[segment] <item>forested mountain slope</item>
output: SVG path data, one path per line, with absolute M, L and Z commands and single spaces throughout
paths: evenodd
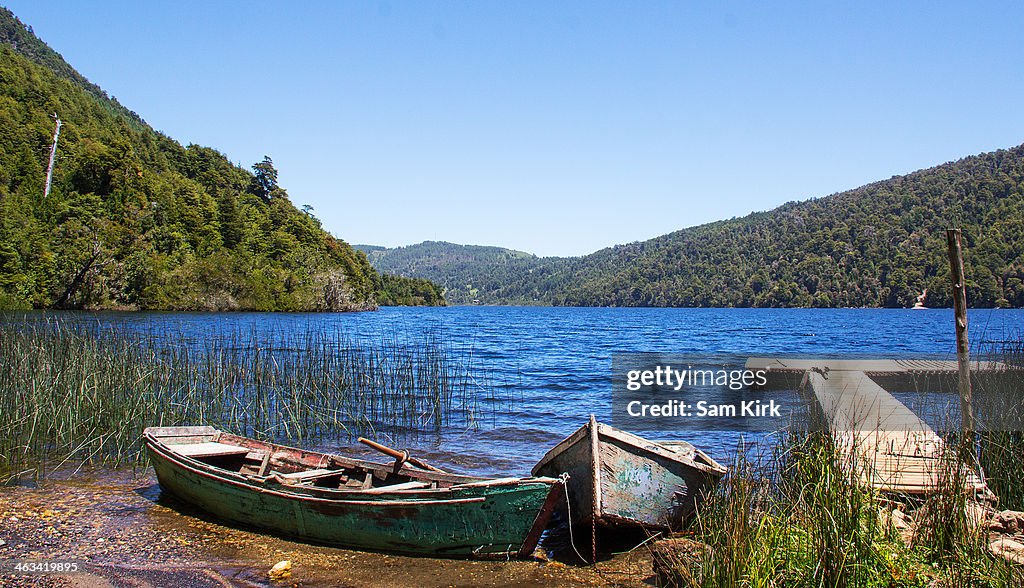
M 277 181 L 277 173 L 269 157 L 254 165 L 251 172 L 237 166 L 216 150 L 195 145 L 184 146 L 156 131 L 79 74 L 6 9 L 0 8 L 0 308 L 36 307 L 161 309 L 350 310 L 373 308 L 378 303 L 441 303 L 438 287 L 424 280 L 382 279 L 363 254 L 325 231 L 315 217 L 297 210 Z M 52 190 L 47 198 L 43 193 L 56 115 L 62 120 Z
M 469 264 L 436 255 L 435 247 L 413 246 L 374 253 L 374 263 L 401 274 L 443 281 L 448 275 L 459 275 L 458 284 L 471 284 L 480 303 L 612 306 L 908 307 L 926 290 L 925 304 L 938 307 L 951 305 L 944 229 L 959 226 L 965 231 L 968 302 L 974 307 L 1024 306 L 1024 146 L 970 157 L 819 199 L 789 203 L 773 210 L 685 229 L 652 240 L 615 246 L 578 258 L 509 257 L 503 260 L 480 258 Z M 427 260 L 411 255 L 420 252 Z
M 370 261 L 379 271 L 408 276 L 427 277 L 443 287 L 445 299 L 452 304 L 493 303 L 503 302 L 493 296 L 504 285 L 515 281 L 520 274 L 544 261 L 528 253 L 498 247 L 456 244 L 445 242 L 429 241 L 404 247 L 390 248 L 367 245 L 355 245 L 357 249 L 365 252 Z

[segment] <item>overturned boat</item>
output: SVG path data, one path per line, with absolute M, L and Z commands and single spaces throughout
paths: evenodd
M 531 472 L 536 476 L 555 476 L 568 473 L 568 512 L 570 523 L 658 530 L 676 527 L 695 510 L 702 497 L 712 489 L 726 472 L 726 468 L 689 443 L 679 441 L 667 442 L 651 441 L 598 422 L 592 415 L 589 422 L 545 454 Z
M 359 549 L 405 554 L 457 557 L 492 556 L 528 557 L 534 550 L 562 491 L 561 481 L 548 478 L 513 478 L 491 479 L 458 475 L 437 470 L 404 454 L 389 464 L 309 451 L 254 440 L 205 427 L 148 427 L 144 432 L 145 443 L 162 489 L 208 512 L 225 519 L 309 541 Z

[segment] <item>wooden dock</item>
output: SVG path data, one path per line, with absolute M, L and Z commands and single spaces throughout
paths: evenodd
M 957 361 L 911 360 L 845 360 L 823 359 L 751 358 L 745 363 L 748 370 L 768 370 L 769 377 L 792 381 L 794 376 L 801 377 L 801 388 L 813 394 L 824 415 L 826 423 L 840 450 L 857 471 L 861 481 L 881 491 L 908 494 L 928 494 L 953 473 L 944 443 L 930 426 L 873 379 L 907 375 L 934 376 L 957 375 Z M 964 465 L 959 475 L 968 489 L 980 495 L 990 495 L 984 480 L 974 468 Z M 997 369 L 1006 365 L 995 362 L 973 362 L 973 369 Z

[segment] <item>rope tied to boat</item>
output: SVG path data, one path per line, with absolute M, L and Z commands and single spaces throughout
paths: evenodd
M 568 485 L 568 480 L 570 479 L 570 475 L 566 472 L 561 474 L 558 478 L 561 482 L 565 491 L 567 524 L 569 531 L 570 545 L 575 553 L 580 559 L 582 561 L 587 562 L 586 558 L 580 553 L 575 544 L 572 521 L 571 508 Z

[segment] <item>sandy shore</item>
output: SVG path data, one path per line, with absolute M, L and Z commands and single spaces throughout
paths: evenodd
M 649 552 L 643 547 L 589 566 L 567 565 L 557 561 L 471 561 L 418 558 L 369 553 L 306 544 L 223 524 L 170 497 L 163 496 L 150 470 L 85 473 L 51 480 L 34 487 L 23 486 L 0 488 L 0 560 L 78 561 L 85 571 L 71 575 L 0 575 L 0 586 L 163 587 L 283 586 L 420 587 L 481 586 L 650 586 L 652 574 Z M 272 566 L 283 559 L 293 563 L 290 577 L 274 581 L 266 575 Z

